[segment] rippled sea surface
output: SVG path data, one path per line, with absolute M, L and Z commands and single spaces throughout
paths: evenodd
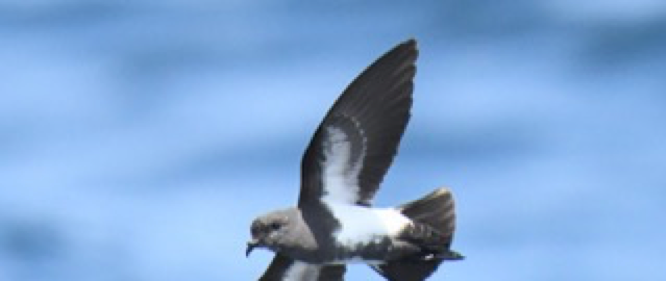
M 246 260 L 244 250 L 252 217 L 272 209 L 296 203 L 301 154 L 319 121 L 340 92 L 364 67 L 397 43 L 412 37 L 419 39 L 420 56 L 412 118 L 397 159 L 374 203 L 387 207 L 420 197 L 438 186 L 451 186 L 457 199 L 458 227 L 454 248 L 467 256 L 466 261 L 444 264 L 431 280 L 665 280 L 666 226 L 666 3 L 658 0 L 581 1 L 520 1 L 461 0 L 394 3 L 382 1 L 197 1 L 7 0 L 0 3 L 0 281 L 155 280 L 256 280 L 273 255 L 259 251 Z M 352 265 L 347 280 L 382 280 L 363 265 Z

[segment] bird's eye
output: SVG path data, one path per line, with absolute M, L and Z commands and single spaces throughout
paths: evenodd
M 273 230 L 277 230 L 281 228 L 281 224 L 276 222 L 274 222 L 270 224 L 269 227 Z

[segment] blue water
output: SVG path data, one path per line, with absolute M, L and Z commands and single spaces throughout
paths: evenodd
M 450 186 L 456 195 L 459 221 L 454 248 L 467 256 L 465 261 L 443 265 L 432 280 L 665 280 L 666 144 L 666 4 L 658 0 L 624 1 L 430 1 L 398 4 L 381 1 L 283 1 L 152 1 L 114 2 L 98 0 L 39 1 L 4 0 L 0 7 L 0 281 L 47 280 L 254 280 L 264 270 L 272 254 L 259 251 L 247 260 L 243 254 L 252 218 L 265 211 L 296 203 L 300 156 L 318 122 L 345 85 L 369 63 L 397 43 L 411 37 L 418 38 L 421 51 L 412 119 L 397 159 L 377 197 L 376 204 L 385 207 L 416 198 L 441 185 Z M 350 267 L 347 280 L 381 280 L 375 273 L 359 264 Z

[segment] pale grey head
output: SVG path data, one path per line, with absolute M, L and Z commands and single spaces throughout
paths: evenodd
M 251 232 L 252 238 L 247 245 L 246 256 L 250 254 L 252 250 L 258 247 L 270 249 L 275 252 L 288 251 L 291 245 L 297 245 L 302 242 L 303 235 L 308 233 L 303 231 L 304 225 L 300 212 L 296 207 L 271 212 L 258 217 L 251 223 Z

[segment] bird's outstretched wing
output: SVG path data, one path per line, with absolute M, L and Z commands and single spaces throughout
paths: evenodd
M 418 53 L 415 40 L 408 40 L 395 47 L 372 64 L 350 84 L 329 111 L 315 133 L 302 159 L 301 190 L 298 204 L 301 208 L 318 204 L 322 201 L 369 206 L 374 195 L 393 160 L 398 148 L 401 137 L 409 120 L 412 103 L 413 81 L 416 70 L 415 63 Z
M 343 281 L 346 268 L 344 265 L 314 265 L 296 261 L 280 254 L 276 254 L 271 264 L 259 281 Z

